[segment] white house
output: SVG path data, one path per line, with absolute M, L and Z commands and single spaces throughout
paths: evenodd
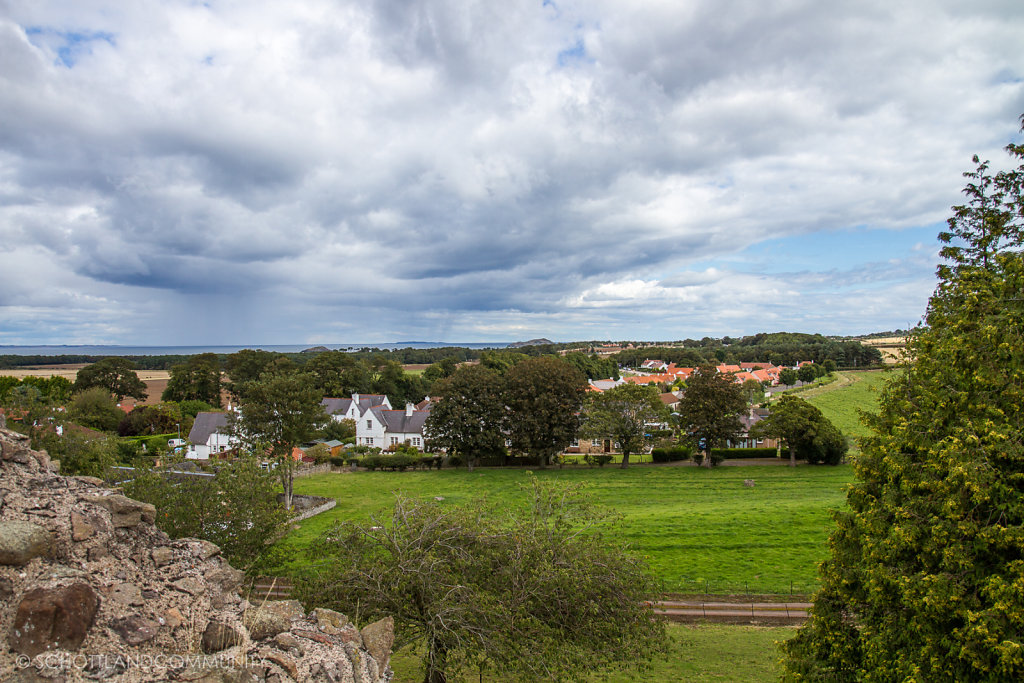
M 373 446 L 386 449 L 408 442 L 414 447 L 423 450 L 425 443 L 423 425 L 430 412 L 429 410 L 417 410 L 413 404 L 407 403 L 404 410 L 393 410 L 383 405 L 374 406 L 360 417 L 356 424 L 356 445 Z
M 227 433 L 229 414 L 225 412 L 199 412 L 196 417 L 188 436 L 189 445 L 186 454 L 186 459 L 201 460 L 207 460 L 213 455 L 236 447 L 240 443 L 237 438 Z

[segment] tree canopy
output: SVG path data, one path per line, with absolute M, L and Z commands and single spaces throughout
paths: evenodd
M 868 421 L 875 435 L 862 440 L 862 454 L 853 462 L 857 479 L 848 492 L 849 509 L 836 513 L 837 528 L 830 537 L 831 558 L 822 565 L 822 587 L 815 598 L 810 619 L 786 646 L 786 677 L 795 680 L 858 681 L 862 680 L 1001 681 L 1024 680 L 1024 494 L 1024 260 L 1023 146 L 1008 147 L 1020 165 L 1014 170 L 991 174 L 986 161 L 968 174 L 967 203 L 955 208 L 945 232 L 938 286 L 930 300 L 924 324 L 911 331 L 905 372 L 892 378 L 882 394 L 879 413 Z
M 74 385 L 74 392 L 79 393 L 93 387 L 103 388 L 119 402 L 126 397 L 132 397 L 140 401 L 145 400 L 147 396 L 146 385 L 138 376 L 135 370 L 135 365 L 128 359 L 120 357 L 109 357 L 87 366 L 78 371 Z
M 424 426 L 424 431 L 428 436 L 428 447 L 444 449 L 450 454 L 464 457 L 470 470 L 481 455 L 501 454 L 505 453 L 504 430 L 506 414 L 503 398 L 504 379 L 495 371 L 480 364 L 457 369 L 450 377 L 438 381 L 434 387 L 433 394 L 438 400 L 434 403 Z
M 755 424 L 751 430 L 751 436 L 758 438 L 765 437 L 776 439 L 785 443 L 790 455 L 790 466 L 795 466 L 797 457 L 805 458 L 809 463 L 839 464 L 847 450 L 846 442 L 840 431 L 826 418 L 818 408 L 798 397 L 784 394 L 780 399 L 772 404 L 770 413 L 766 418 Z
M 372 618 L 393 615 L 400 638 L 424 643 L 424 683 L 442 683 L 473 670 L 497 674 L 504 680 L 588 680 L 596 669 L 642 663 L 665 643 L 664 624 L 653 619 L 650 603 L 658 588 L 642 562 L 617 540 L 609 521 L 576 488 L 552 487 L 531 478 L 526 504 L 497 510 L 480 500 L 464 507 L 398 498 L 390 519 L 373 519 L 369 524 L 343 523 L 327 531 L 315 546 L 312 569 L 297 587 L 306 602 Z
M 509 368 L 506 373 L 505 401 L 509 411 L 508 434 L 513 449 L 539 458 L 541 468 L 547 466 L 557 454 L 570 444 L 576 436 L 579 425 L 579 414 L 585 394 L 586 379 L 576 367 L 560 358 L 552 356 L 542 356 L 520 361 Z
M 320 403 L 323 396 L 306 375 L 293 373 L 278 375 L 263 375 L 261 379 L 247 383 L 240 400 L 239 412 L 232 414 L 230 429 L 246 446 L 249 451 L 258 457 L 267 454 L 276 461 L 278 474 L 284 492 L 286 508 L 291 509 L 295 463 L 291 453 L 296 446 L 311 439 L 317 431 L 323 429 L 329 419 Z
M 702 465 L 708 467 L 712 465 L 711 451 L 731 439 L 735 439 L 744 431 L 739 416 L 748 408 L 741 384 L 735 383 L 733 375 L 720 373 L 712 366 L 704 366 L 697 369 L 688 380 L 685 392 L 679 404 L 680 425 L 691 442 L 704 452 Z
M 206 353 L 192 356 L 184 363 L 172 366 L 167 386 L 162 395 L 162 400 L 179 402 L 192 400 L 201 401 L 218 408 L 222 405 L 221 396 L 222 386 L 220 362 L 216 354 Z
M 587 437 L 610 437 L 617 441 L 623 454 L 621 468 L 628 468 L 630 454 L 640 452 L 652 440 L 648 435 L 652 425 L 667 421 L 669 412 L 654 387 L 631 384 L 624 384 L 600 393 L 590 394 L 585 405 L 581 434 Z

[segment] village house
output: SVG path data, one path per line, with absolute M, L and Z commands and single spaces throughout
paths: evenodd
M 419 410 L 411 403 L 407 403 L 404 410 L 393 410 L 383 404 L 372 407 L 360 417 L 356 424 L 356 444 L 380 448 L 385 450 L 394 448 L 407 442 L 421 451 L 425 445 L 424 424 L 430 413 L 429 409 Z
M 349 398 L 324 398 L 321 403 L 326 413 L 336 421 L 341 421 L 345 419 L 360 420 L 365 413 L 374 407 L 383 406 L 388 410 L 393 409 L 387 396 L 379 394 L 363 394 L 355 393 Z
M 188 446 L 185 458 L 193 460 L 208 460 L 212 456 L 231 450 L 238 446 L 240 442 L 237 437 L 228 434 L 229 414 L 226 412 L 199 412 L 188 435 Z

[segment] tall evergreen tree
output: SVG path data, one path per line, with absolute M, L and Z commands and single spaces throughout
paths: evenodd
M 969 202 L 955 208 L 947 230 L 940 235 L 945 263 L 939 267 L 940 283 L 930 300 L 925 323 L 911 332 L 905 371 L 891 380 L 882 395 L 879 414 L 868 421 L 876 434 L 864 441 L 855 465 L 857 480 L 848 494 L 849 509 L 835 515 L 838 526 L 830 538 L 831 558 L 822 565 L 822 587 L 815 599 L 810 619 L 786 646 L 786 677 L 791 680 L 868 681 L 1024 681 L 1024 313 L 1024 259 L 1022 255 L 1024 163 L 1011 171 L 989 174 L 987 162 L 978 163 L 965 190 Z M 1011 145 L 1007 151 L 1024 161 L 1024 147 Z

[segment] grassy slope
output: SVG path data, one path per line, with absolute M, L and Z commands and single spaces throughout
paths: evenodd
M 882 386 L 892 375 L 892 370 L 876 370 L 872 371 L 847 371 L 839 373 L 839 378 L 837 382 L 807 391 L 798 395 L 817 407 L 847 436 L 863 436 L 868 434 L 868 430 L 860 421 L 860 411 L 874 412 L 877 408 L 877 399 Z
M 656 574 L 664 579 L 666 591 L 703 591 L 705 580 L 712 592 L 789 592 L 806 592 L 816 588 L 816 563 L 825 557 L 825 539 L 831 523 L 829 511 L 844 505 L 843 489 L 850 479 L 849 467 L 723 467 L 709 471 L 693 467 L 642 467 L 619 469 L 572 469 L 535 472 L 536 476 L 565 481 L 587 481 L 597 501 L 624 516 L 617 529 L 647 558 Z M 324 474 L 296 480 L 295 492 L 336 497 L 338 507 L 302 523 L 286 542 L 306 547 L 336 520 L 365 520 L 390 508 L 395 491 L 422 498 L 444 497 L 445 504 L 461 504 L 481 496 L 502 507 L 522 499 L 521 486 L 528 476 L 523 469 L 487 469 L 469 473 L 463 469 L 425 472 Z M 744 479 L 755 479 L 756 487 L 743 487 Z
M 671 643 L 667 654 L 650 662 L 651 668 L 640 672 L 625 672 L 612 675 L 608 679 L 594 678 L 615 683 L 631 683 L 635 681 L 777 681 L 779 652 L 775 643 L 793 636 L 794 629 L 789 627 L 754 627 L 727 625 L 710 625 L 690 626 L 673 624 L 668 627 Z M 417 683 L 423 679 L 418 658 L 409 650 L 397 652 L 392 660 L 396 683 Z M 475 674 L 455 683 L 467 683 L 481 679 Z M 492 683 L 501 679 L 484 674 L 481 680 Z

